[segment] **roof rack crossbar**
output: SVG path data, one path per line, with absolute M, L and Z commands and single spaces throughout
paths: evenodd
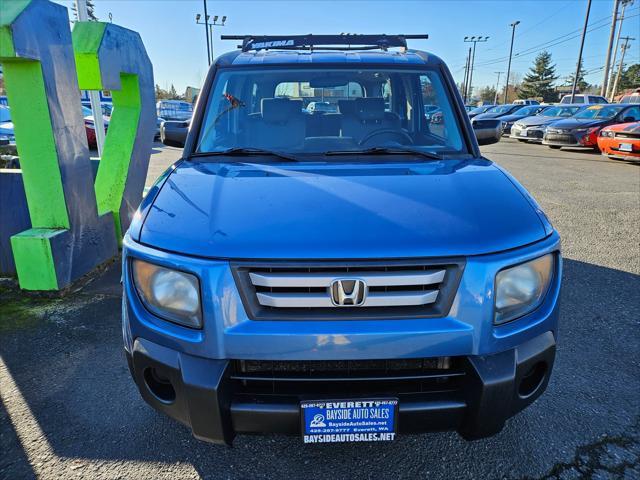
M 398 47 L 407 48 L 407 39 L 428 39 L 428 34 L 403 34 L 397 35 L 375 34 L 351 34 L 329 35 L 309 35 L 276 36 L 266 35 L 222 35 L 221 40 L 242 40 L 243 44 L 238 46 L 245 52 L 252 50 L 276 49 L 307 50 L 319 49 L 328 50 L 347 50 L 380 49 L 386 50 L 391 47 Z

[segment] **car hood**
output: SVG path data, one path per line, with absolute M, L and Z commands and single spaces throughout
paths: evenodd
M 518 121 L 523 118 L 528 118 L 529 116 L 528 115 L 510 114 L 511 115 L 507 115 L 500 117 L 500 121 L 501 120 L 505 122 L 513 122 Z
M 246 259 L 354 259 L 475 255 L 505 250 L 534 242 L 546 236 L 543 223 L 527 198 L 500 169 L 487 160 L 461 161 L 450 160 L 424 163 L 380 164 L 303 164 L 297 165 L 182 162 L 167 179 L 152 205 L 140 232 L 140 243 L 168 251 L 204 257 Z
M 511 115 L 508 113 L 499 113 L 495 112 L 491 113 L 486 112 L 481 114 L 479 114 L 474 118 L 479 119 L 500 118 L 502 120 Z
M 13 122 L 9 121 L 10 122 L 4 122 L 0 123 L 0 133 L 7 134 L 13 134 L 14 130 L 14 126 Z
M 606 125 L 612 122 L 612 119 L 589 119 L 567 118 L 568 119 L 559 120 L 551 124 L 550 127 L 554 128 L 571 130 L 573 129 L 586 128 L 595 126 Z
M 566 117 L 552 117 L 537 115 L 525 117 L 517 121 L 517 123 L 526 127 L 534 126 L 547 125 L 554 122 L 568 118 Z

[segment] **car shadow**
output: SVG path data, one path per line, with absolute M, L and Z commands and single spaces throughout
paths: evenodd
M 3 459 L 0 463 L 0 476 L 31 471 L 23 447 L 24 442 L 47 442 L 56 457 L 94 461 L 140 461 L 190 464 L 203 478 L 217 472 L 228 478 L 281 477 L 334 478 L 353 475 L 368 477 L 384 473 L 384 477 L 428 476 L 432 478 L 465 478 L 470 464 L 483 457 L 478 476 L 484 478 L 526 474 L 533 466 L 543 472 L 565 452 L 577 447 L 584 435 L 601 435 L 614 426 L 625 427 L 636 403 L 640 384 L 639 364 L 629 361 L 637 355 L 640 275 L 565 258 L 557 361 L 548 390 L 534 405 L 509 421 L 499 436 L 468 443 L 452 432 L 405 436 L 390 444 L 302 445 L 299 437 L 275 436 L 238 436 L 232 448 L 208 444 L 194 439 L 189 430 L 145 405 L 131 379 L 123 355 L 120 321 L 120 298 L 113 288 L 97 281 L 92 289 L 40 304 L 32 312 L 30 303 L 14 315 L 38 315 L 37 321 L 17 321 L 0 333 L 0 353 L 7 374 L 21 394 L 7 397 L 3 388 L 0 434 L 3 440 Z M 22 432 L 19 440 L 12 426 L 18 413 L 31 415 L 41 432 Z M 488 451 L 497 452 L 490 462 L 486 457 Z M 117 272 L 105 272 L 116 280 Z M 28 435 L 43 435 L 32 440 Z

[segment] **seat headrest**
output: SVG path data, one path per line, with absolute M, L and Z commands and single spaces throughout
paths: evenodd
M 357 98 L 354 102 L 355 104 L 356 114 L 360 120 L 383 120 L 385 111 L 384 99 L 381 97 L 369 97 L 365 98 Z
M 339 113 L 344 114 L 351 114 L 351 115 L 355 114 L 356 106 L 356 104 L 354 100 L 338 100 L 338 107 Z
M 270 123 L 284 123 L 290 120 L 294 116 L 301 115 L 303 104 L 302 100 L 292 100 L 288 98 L 265 98 L 261 100 L 261 112 L 263 120 Z

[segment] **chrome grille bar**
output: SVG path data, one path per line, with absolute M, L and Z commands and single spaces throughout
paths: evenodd
M 347 277 L 364 280 L 368 287 L 381 287 L 427 285 L 441 283 L 445 275 L 445 269 L 432 271 L 405 271 L 383 272 L 343 272 L 301 273 L 280 272 L 276 273 L 250 272 L 250 280 L 254 286 L 284 288 L 329 287 L 334 280 Z
M 279 308 L 330 308 L 335 307 L 329 295 L 325 293 L 269 293 L 259 292 L 256 294 L 260 305 Z M 379 292 L 369 292 L 363 304 L 356 308 L 377 307 L 416 306 L 430 304 L 436 301 L 438 294 L 438 290 L 430 290 L 426 291 Z

